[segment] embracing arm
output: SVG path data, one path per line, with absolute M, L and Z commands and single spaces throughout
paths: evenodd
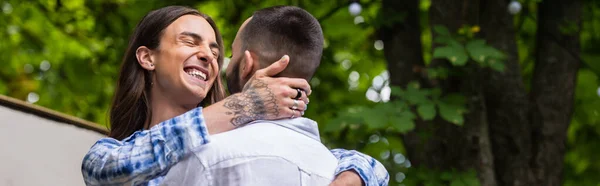
M 354 185 L 377 186 L 387 186 L 389 181 L 389 174 L 383 165 L 375 159 L 369 156 L 354 150 L 336 149 L 332 149 L 331 152 L 338 160 L 338 165 L 335 172 L 336 178 L 331 185 Z
M 146 182 L 156 177 L 165 173 L 169 168 L 180 160 L 195 147 L 200 146 L 209 142 L 208 133 L 202 114 L 202 108 L 196 108 L 184 114 L 163 122 L 155 126 L 148 130 L 139 131 L 125 139 L 120 141 L 112 138 L 104 138 L 98 141 L 92 147 L 83 159 L 82 168 L 82 173 L 86 185 L 134 185 Z

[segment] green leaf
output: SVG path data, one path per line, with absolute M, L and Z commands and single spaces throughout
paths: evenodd
M 488 62 L 489 67 L 499 72 L 504 72 L 505 70 L 505 66 L 503 62 L 492 59 L 491 58 Z
M 409 119 L 407 120 L 412 120 L 416 118 L 416 115 L 412 112 L 408 110 L 404 111 L 406 112 L 400 112 L 402 113 L 398 114 L 399 117 Z
M 430 120 L 434 118 L 436 114 L 435 105 L 431 102 L 425 102 L 427 103 L 423 103 L 418 106 L 417 111 L 422 119 L 426 121 Z
M 451 46 L 439 47 L 434 50 L 433 58 L 444 58 L 450 61 L 452 65 L 459 66 L 464 66 L 468 60 L 468 56 L 462 46 L 456 46 L 455 45 Z
M 398 114 L 402 112 L 403 112 L 408 109 L 408 106 L 406 102 L 404 101 L 397 100 L 393 100 L 393 101 L 387 103 L 390 104 L 393 109 L 391 113 L 393 115 Z
M 489 46 L 487 47 L 486 48 L 486 53 L 488 53 L 488 55 L 492 58 L 498 59 L 503 60 L 501 59 L 506 59 L 506 55 L 501 51 L 493 47 Z
M 454 39 L 451 39 L 448 44 L 448 46 L 453 47 L 460 48 L 464 50 L 464 47 L 462 43 Z
M 390 86 L 391 90 L 391 95 L 401 97 L 404 95 L 404 92 L 401 87 L 395 86 Z
M 404 100 L 405 98 L 411 105 L 415 105 L 423 103 L 427 101 L 428 101 L 427 95 L 423 91 L 416 89 L 409 89 L 405 92 L 404 96 Z
M 486 41 L 482 39 L 475 39 L 473 40 L 472 40 L 468 42 L 467 41 L 466 47 L 467 49 L 479 47 L 483 47 L 486 46 Z
M 401 133 L 405 133 L 409 132 L 415 128 L 415 124 L 412 120 L 408 120 L 394 119 L 396 120 L 392 120 L 392 126 L 397 132 Z
M 439 35 L 434 38 L 434 42 L 440 44 L 444 44 L 449 45 L 452 41 L 453 39 L 449 36 L 445 36 Z
M 338 131 L 350 125 L 351 124 L 363 124 L 365 119 L 363 118 L 368 118 L 368 114 L 364 113 L 370 111 L 370 109 L 366 107 L 362 106 L 357 106 L 355 107 L 351 107 L 347 109 L 339 111 L 337 112 L 338 116 L 334 118 L 329 122 L 328 122 L 325 127 L 323 131 L 330 132 Z
M 485 40 L 480 39 L 476 39 L 476 40 L 469 41 L 466 45 L 466 49 L 473 60 L 481 64 L 482 64 L 487 61 L 495 60 L 495 61 L 504 59 L 505 55 L 500 51 L 495 48 L 485 44 Z M 504 68 L 497 65 L 493 67 L 492 68 L 497 70 L 501 68 Z M 488 66 L 491 66 L 488 61 Z
M 460 105 L 464 105 L 466 102 L 465 97 L 463 95 L 456 93 L 452 93 L 447 95 L 442 98 L 442 101 L 448 104 Z
M 480 39 L 476 39 L 476 40 L 469 41 L 466 45 L 466 49 L 473 60 L 480 63 L 483 63 L 490 54 L 487 54 L 485 47 L 487 47 L 485 44 L 485 40 Z
M 451 105 L 443 102 L 439 102 L 438 105 L 440 116 L 445 120 L 454 124 L 461 126 L 464 124 L 464 121 L 461 108 L 455 105 Z
M 450 32 L 449 31 L 445 26 L 440 25 L 436 25 L 434 26 L 433 27 L 433 28 L 435 32 L 436 33 L 443 36 L 450 36 Z
M 438 107 L 440 115 L 443 119 L 450 122 L 458 125 L 462 125 L 464 122 L 463 113 L 467 112 L 466 111 L 465 106 L 466 102 L 465 97 L 459 94 L 449 94 L 442 98 L 440 102 L 438 102 Z
M 438 78 L 441 79 L 446 79 L 448 76 L 448 69 L 443 67 L 439 67 L 435 68 L 429 68 L 425 71 L 427 72 L 429 78 L 432 79 Z
M 372 108 L 374 109 L 370 109 L 364 110 L 362 114 L 361 114 L 363 118 L 367 118 L 369 119 L 365 119 L 365 122 L 370 129 L 383 129 L 385 128 L 388 121 L 387 116 L 386 118 L 385 110 L 377 107 Z
M 392 116 L 390 119 L 391 125 L 397 132 L 404 133 L 408 132 L 414 129 L 415 125 L 413 120 L 415 116 L 410 111 L 406 111 L 401 113 L 401 114 L 396 116 Z

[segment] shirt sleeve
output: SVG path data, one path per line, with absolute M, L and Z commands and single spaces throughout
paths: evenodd
M 338 159 L 338 165 L 336 169 L 335 174 L 336 175 L 348 170 L 353 170 L 358 173 L 361 178 L 366 186 L 387 186 L 389 181 L 389 174 L 383 165 L 378 161 L 372 157 L 359 152 L 354 150 L 336 149 L 332 149 L 331 151 L 334 156 Z
M 82 173 L 86 185 L 137 185 L 145 183 L 158 176 L 165 175 L 169 168 L 179 161 L 193 149 L 209 142 L 209 134 L 202 113 L 202 108 L 199 107 L 185 113 L 169 120 L 162 122 L 148 130 L 138 131 L 127 138 L 121 141 L 110 138 L 103 138 L 96 142 L 85 156 L 82 163 Z

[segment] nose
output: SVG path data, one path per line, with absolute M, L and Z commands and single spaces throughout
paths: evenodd
M 210 48 L 208 46 L 207 48 L 202 50 L 197 53 L 197 58 L 201 61 L 205 63 L 209 63 L 212 62 L 214 57 Z

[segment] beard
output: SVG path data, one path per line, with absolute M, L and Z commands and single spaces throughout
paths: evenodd
M 238 93 L 242 91 L 242 85 L 240 84 L 240 80 L 239 67 L 241 62 L 237 62 L 239 63 L 234 63 L 233 66 L 227 67 L 229 68 L 233 68 L 232 71 L 233 72 L 226 77 L 227 81 L 227 85 L 230 95 L 233 94 Z

